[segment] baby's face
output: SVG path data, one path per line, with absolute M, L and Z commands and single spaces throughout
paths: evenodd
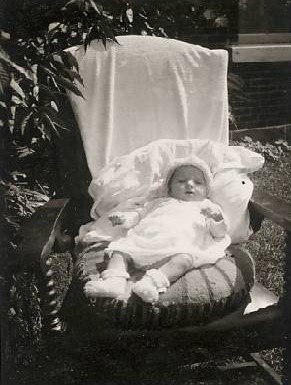
M 199 169 L 193 166 L 182 166 L 177 168 L 171 178 L 169 185 L 169 196 L 178 199 L 188 201 L 198 201 L 203 199 L 207 197 L 207 187 L 203 172 Z

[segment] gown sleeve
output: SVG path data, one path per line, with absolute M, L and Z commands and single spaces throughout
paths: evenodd
M 215 212 L 221 214 L 221 219 L 207 218 L 206 218 L 209 230 L 213 238 L 222 238 L 228 233 L 229 227 L 228 221 L 226 217 L 219 206 L 211 202 L 209 202 L 209 208 L 210 208 Z

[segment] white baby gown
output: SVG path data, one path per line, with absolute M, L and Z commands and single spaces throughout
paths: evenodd
M 193 261 L 193 267 L 198 267 L 206 263 L 214 263 L 225 255 L 225 250 L 230 244 L 230 238 L 227 234 L 219 238 L 212 235 L 211 228 L 217 224 L 214 220 L 206 218 L 200 210 L 210 207 L 220 210 L 218 206 L 207 199 L 200 201 L 184 201 L 169 197 L 164 198 L 158 198 L 146 204 L 143 210 L 140 210 L 141 219 L 138 224 L 131 228 L 125 236 L 117 240 L 110 243 L 107 250 L 109 254 L 116 250 L 130 255 L 135 267 L 143 269 L 168 257 L 180 253 L 191 254 Z

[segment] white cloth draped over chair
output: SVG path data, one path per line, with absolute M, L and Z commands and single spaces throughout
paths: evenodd
M 226 50 L 213 50 L 175 40 L 145 36 L 117 36 L 118 43 L 108 43 L 105 49 L 101 41 L 93 41 L 85 53 L 83 46 L 68 49 L 77 59 L 80 69 L 80 74 L 84 80 L 83 99 L 73 94 L 69 95 L 81 133 L 88 164 L 93 179 L 98 176 L 98 171 L 116 156 L 123 155 L 156 139 L 208 139 L 222 143 L 228 144 L 228 125 L 227 72 L 228 55 Z

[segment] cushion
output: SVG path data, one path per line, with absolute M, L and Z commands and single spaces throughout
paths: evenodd
M 254 283 L 254 264 L 248 252 L 242 251 L 235 258 L 229 254 L 213 265 L 204 266 L 198 269 L 193 269 L 173 283 L 166 293 L 161 294 L 158 303 L 153 305 L 142 302 L 140 298 L 132 294 L 128 301 L 118 301 L 114 299 L 102 298 L 93 299 L 87 298 L 80 303 L 86 304 L 92 322 L 96 325 L 101 322 L 105 324 L 123 329 L 153 329 L 188 326 L 193 325 L 202 325 L 232 312 L 249 302 L 249 292 Z M 98 263 L 99 254 L 99 262 L 103 260 L 100 247 L 94 245 L 79 254 L 76 266 L 75 275 L 82 286 L 90 279 L 97 279 L 104 266 L 102 262 Z M 133 280 L 140 278 L 143 272 L 136 272 Z M 128 282 L 128 290 L 130 290 L 131 281 Z
M 253 184 L 247 174 L 234 169 L 228 169 L 216 174 L 214 179 L 212 200 L 223 208 L 224 213 L 228 219 L 230 224 L 229 233 L 232 243 L 238 243 L 246 241 L 253 232 L 250 225 L 250 217 L 248 209 L 248 204 L 252 195 L 253 189 Z

